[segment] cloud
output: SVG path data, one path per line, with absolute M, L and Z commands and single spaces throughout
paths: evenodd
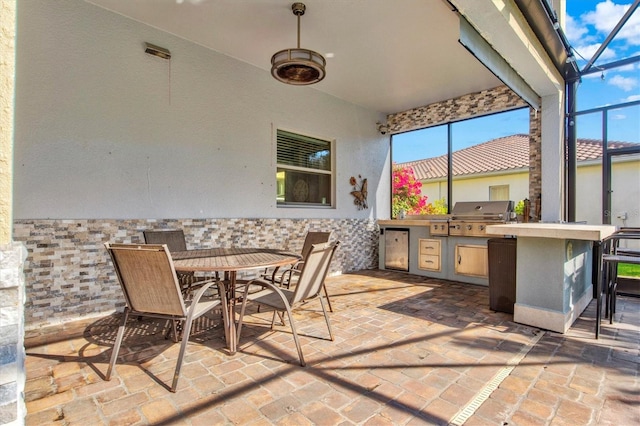
M 568 15 L 567 14 L 565 22 L 565 33 L 569 41 L 573 44 L 584 42 L 584 37 L 588 34 L 588 29 L 584 26 L 580 25 L 572 16 Z
M 610 119 L 615 120 L 624 120 L 628 117 L 626 115 L 622 114 L 616 114 L 609 116 Z
M 632 95 L 628 97 L 623 100 L 624 103 L 629 102 L 637 101 L 640 100 L 640 94 L 636 95 Z
M 582 22 L 593 25 L 598 32 L 609 35 L 629 8 L 631 4 L 614 4 L 611 0 L 607 0 L 597 4 L 595 11 L 585 13 L 581 17 Z M 631 45 L 640 45 L 640 14 L 634 12 L 614 39 L 624 41 Z
M 615 75 L 609 78 L 606 78 L 607 83 L 628 92 L 634 89 L 638 85 L 638 81 L 634 78 L 624 77 L 620 75 Z

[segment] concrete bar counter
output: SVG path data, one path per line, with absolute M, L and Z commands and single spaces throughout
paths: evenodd
M 594 264 L 594 256 L 600 257 L 600 242 L 616 230 L 616 226 L 606 225 L 593 225 L 564 223 L 513 223 L 487 226 L 487 234 L 517 236 L 516 298 L 514 309 L 514 321 L 552 331 L 565 333 L 586 307 L 593 297 L 593 278 L 600 276 L 593 273 L 593 268 L 599 268 L 599 258 Z

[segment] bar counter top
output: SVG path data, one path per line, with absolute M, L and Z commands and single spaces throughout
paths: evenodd
M 576 223 L 512 223 L 508 224 L 503 224 L 489 225 L 486 230 L 487 234 L 496 235 L 512 235 L 518 237 L 548 238 L 553 239 L 568 239 L 594 241 L 600 241 L 616 231 L 616 227 L 612 225 L 592 225 Z

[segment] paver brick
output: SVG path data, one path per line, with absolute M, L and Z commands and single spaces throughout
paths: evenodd
M 589 407 L 583 404 L 577 402 L 566 400 L 561 400 L 557 409 L 557 416 L 572 420 L 579 424 L 587 424 L 593 416 L 593 410 Z
M 148 395 L 142 392 L 139 392 L 134 394 L 128 395 L 119 399 L 110 401 L 102 404 L 102 410 L 106 416 L 111 416 L 118 413 L 122 412 L 135 407 L 139 407 L 141 404 L 146 403 L 149 399 Z
M 508 376 L 499 386 L 499 388 L 511 391 L 517 394 L 523 395 L 527 392 L 531 384 L 531 382 L 522 378 L 513 376 Z
M 467 388 L 456 383 L 457 384 L 453 384 L 443 392 L 439 397 L 444 400 L 452 403 L 458 406 L 463 406 L 470 402 L 474 396 L 476 392 L 473 390 Z
M 512 415 L 510 421 L 508 421 L 508 425 L 523 426 L 531 426 L 546 425 L 547 421 L 544 419 L 535 416 L 527 412 L 522 411 L 518 411 Z
M 438 420 L 436 424 L 447 424 L 452 417 L 458 412 L 459 406 L 443 399 L 437 398 L 428 404 L 421 412 L 423 414 Z
M 267 418 L 273 420 L 277 420 L 281 418 L 297 412 L 304 403 L 303 401 L 293 396 L 285 396 L 260 407 L 259 411 Z
M 30 401 L 26 403 L 27 412 L 36 412 L 59 406 L 72 401 L 74 396 L 73 391 L 69 390 L 67 391 L 47 396 L 43 398 Z
M 37 426 L 49 424 L 55 424 L 55 422 L 59 422 L 64 419 L 61 407 L 55 407 L 53 408 L 47 409 L 35 412 L 27 412 L 25 419 L 25 426 Z
M 28 391 L 25 396 L 25 401 L 27 402 L 40 399 L 49 396 L 56 394 L 57 390 L 57 386 L 54 381 L 52 376 L 47 374 L 42 376 L 34 376 L 34 378 L 27 380 L 25 386 Z
M 143 420 L 141 415 L 137 408 L 133 408 L 119 413 L 112 416 L 107 419 L 109 426 L 128 426 L 132 425 L 141 424 L 142 420 Z
M 554 411 L 554 407 L 549 405 L 534 401 L 530 399 L 525 399 L 520 406 L 520 410 L 524 411 L 538 418 L 545 419 L 550 418 Z
M 249 406 L 240 399 L 229 402 L 219 409 L 233 424 L 247 424 L 261 418 L 261 413 L 253 407 Z
M 569 385 L 571 388 L 579 391 L 583 393 L 595 395 L 599 393 L 600 386 L 599 382 L 579 377 L 574 377 L 571 381 Z
M 494 399 L 489 398 L 485 401 L 481 405 L 478 409 L 472 416 L 478 416 L 485 420 L 494 424 L 503 424 L 508 417 L 511 411 L 508 406 Z
M 362 398 L 358 399 L 339 411 L 346 418 L 354 422 L 359 423 L 364 421 L 373 415 L 379 407 L 374 401 L 368 398 Z
M 119 316 L 65 325 L 65 334 L 40 329 L 25 346 L 40 344 L 26 359 L 28 412 L 26 420 L 28 426 L 53 423 L 135 425 L 155 423 L 195 425 L 201 424 L 300 425 L 403 425 L 446 424 L 535 334 L 536 330 L 512 322 L 510 315 L 489 311 L 486 288 L 384 271 L 368 271 L 331 278 L 335 312 L 331 316 L 336 336 L 335 342 L 309 337 L 301 338 L 308 366 L 300 368 L 289 330 L 270 333 L 257 324 L 247 328 L 242 341 L 252 343 L 233 356 L 226 355 L 219 328 L 197 330 L 188 348 L 177 392 L 168 392 L 180 346 L 163 340 L 152 320 L 130 322 L 137 337 L 126 342 L 111 382 L 104 380 L 111 348 L 94 342 L 113 342 Z M 605 325 L 597 346 L 592 335 L 593 302 L 566 334 L 547 332 L 464 425 L 527 425 L 535 424 L 608 425 L 640 424 L 637 411 L 640 397 L 627 391 L 640 386 L 638 363 L 610 350 L 638 352 L 637 333 L 640 328 L 640 314 L 633 317 L 633 322 Z M 318 310 L 310 309 L 296 316 L 304 333 L 324 333 Z M 640 311 L 639 300 L 620 297 L 619 306 L 630 303 L 630 312 Z M 96 352 L 87 365 L 78 356 Z M 63 335 L 71 336 L 66 343 L 59 341 Z M 47 334 L 55 344 L 47 346 Z
M 180 416 L 179 412 L 173 404 L 172 402 L 167 399 L 161 399 L 159 398 L 144 404 L 140 406 L 140 410 L 150 424 L 160 424 L 158 423 L 174 424 Z
M 320 425 L 325 424 L 337 425 L 346 419 L 329 407 L 317 401 L 315 401 L 300 408 L 300 412 L 314 424 Z
M 117 387 L 121 385 L 122 383 L 120 379 L 116 377 L 112 377 L 110 381 L 103 380 L 80 387 L 75 390 L 76 395 L 80 397 L 97 394 Z
M 190 417 L 191 423 L 192 426 L 203 426 L 220 425 L 225 424 L 226 420 L 224 416 L 216 409 L 214 408 L 199 414 Z

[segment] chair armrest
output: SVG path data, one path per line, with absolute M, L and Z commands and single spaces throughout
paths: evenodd
M 195 294 L 192 299 L 192 303 L 196 303 L 202 298 L 204 294 L 209 288 L 215 284 L 218 284 L 218 289 L 219 295 L 221 299 L 226 298 L 223 291 L 224 287 L 222 281 L 215 279 L 209 279 L 211 280 L 202 281 L 198 283 L 203 285 L 198 288 L 198 290 Z
M 268 281 L 260 279 L 256 279 L 248 282 L 245 289 L 243 296 L 243 301 L 248 300 L 248 296 L 249 296 L 248 292 L 251 285 L 259 285 L 267 288 L 271 290 L 277 294 L 282 300 L 284 304 L 288 311 L 290 311 L 290 304 L 286 296 L 278 286 Z

